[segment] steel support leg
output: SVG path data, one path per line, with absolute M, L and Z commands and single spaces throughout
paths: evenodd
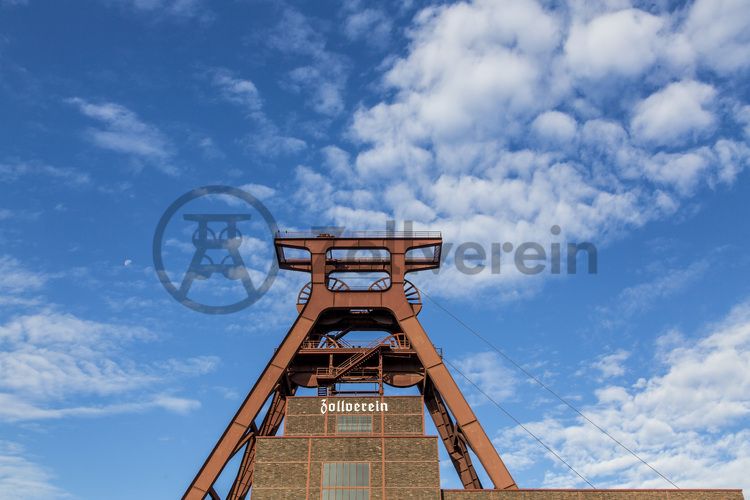
M 277 386 L 283 374 L 304 340 L 308 335 L 315 320 L 304 316 L 299 317 L 288 333 L 228 426 L 187 490 L 183 496 L 183 500 L 203 500 L 226 465 L 237 450 L 265 402 Z
M 412 315 L 398 320 L 402 330 L 411 343 L 426 371 L 427 376 L 443 399 L 453 415 L 458 429 L 465 437 L 469 446 L 476 455 L 488 475 L 492 481 L 495 489 L 518 489 L 516 484 L 489 438 L 481 426 L 440 356 L 416 317 Z
M 260 428 L 248 437 L 243 456 L 236 478 L 227 496 L 227 500 L 243 500 L 249 491 L 253 481 L 255 462 L 255 445 L 257 436 L 271 436 L 275 435 L 279 428 L 283 419 L 286 406 L 287 396 L 286 391 L 279 387 L 275 392 L 268 411 Z
M 465 489 L 481 489 L 482 485 L 477 475 L 463 437 L 451 418 L 440 395 L 435 389 L 431 381 L 426 377 L 423 392 L 425 404 L 457 472 Z

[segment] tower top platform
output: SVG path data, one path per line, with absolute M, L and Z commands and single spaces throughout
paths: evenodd
M 337 239 L 441 239 L 441 231 L 397 231 L 355 230 L 335 231 L 329 230 L 311 231 L 290 231 L 280 230 L 275 235 L 277 239 L 315 239 L 320 238 Z
M 405 274 L 410 272 L 439 268 L 441 259 L 442 237 L 440 231 L 352 231 L 332 232 L 322 231 L 279 231 L 275 236 L 274 243 L 280 269 L 327 274 L 333 272 L 387 272 L 395 282 Z

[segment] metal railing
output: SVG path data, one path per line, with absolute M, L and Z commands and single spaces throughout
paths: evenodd
M 278 230 L 275 236 L 277 238 L 366 238 L 382 238 L 386 239 L 393 238 L 403 239 L 414 238 L 428 238 L 433 239 L 442 237 L 440 231 L 382 231 L 350 230 L 336 231 L 333 229 L 315 231 L 311 230 L 307 231 L 296 231 Z
M 367 350 L 381 345 L 395 350 L 406 349 L 411 349 L 411 344 L 404 334 L 399 333 L 386 336 L 368 342 L 364 341 L 361 344 L 356 341 L 348 341 L 344 339 L 336 339 L 335 343 L 329 339 L 323 338 L 319 340 L 307 340 L 302 343 L 301 349 L 325 350 L 346 349 L 363 349 Z

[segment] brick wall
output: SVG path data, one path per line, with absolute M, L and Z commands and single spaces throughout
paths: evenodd
M 442 500 L 743 500 L 742 490 L 671 490 L 530 490 L 478 491 L 444 490 Z
M 387 402 L 389 411 L 373 414 L 373 432 L 369 434 L 343 435 L 337 434 L 336 415 L 349 413 L 320 413 L 322 397 L 293 397 L 288 400 L 283 437 L 258 437 L 256 444 L 256 466 L 251 500 L 295 500 L 320 498 L 323 464 L 334 462 L 365 462 L 369 464 L 370 476 L 370 500 L 411 500 L 744 500 L 741 490 L 523 490 L 491 491 L 439 490 L 438 438 L 424 436 L 424 413 L 422 397 L 390 397 L 383 398 L 326 397 L 327 403 L 342 400 L 365 402 L 377 400 Z M 356 415 L 367 415 L 365 411 Z
M 293 397 L 288 399 L 284 424 L 284 435 L 291 436 L 326 435 L 338 434 L 336 427 L 336 415 L 370 415 L 373 419 L 373 434 L 404 435 L 402 434 L 419 435 L 424 434 L 424 414 L 423 399 L 419 396 L 390 396 L 388 397 Z M 339 412 L 321 414 L 321 403 L 324 398 L 327 403 L 346 402 L 385 402 L 388 406 L 388 410 L 381 412 Z
M 438 449 L 437 437 L 415 436 L 387 437 L 370 435 L 366 436 L 292 437 L 261 437 L 257 439 L 256 469 L 252 494 L 252 500 L 313 499 L 320 498 L 323 464 L 327 462 L 367 462 L 370 466 L 370 499 L 375 500 L 386 498 L 396 499 L 431 500 L 440 500 Z

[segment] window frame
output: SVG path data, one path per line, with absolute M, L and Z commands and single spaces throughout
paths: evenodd
M 358 435 L 365 434 L 373 434 L 374 430 L 374 419 L 372 414 L 357 415 L 349 414 L 337 414 L 335 421 L 335 432 L 337 435 L 346 434 L 354 434 Z M 346 419 L 347 418 L 354 420 L 358 418 L 367 419 L 369 426 L 368 430 L 359 430 L 361 422 L 357 423 L 353 421 L 343 427 L 349 427 L 349 430 L 341 430 L 341 420 Z M 352 429 L 358 429 L 356 430 L 350 430 Z
M 369 500 L 370 496 L 372 473 L 371 462 L 359 461 L 349 461 L 347 462 L 338 461 L 334 462 L 323 462 L 321 465 L 321 500 L 335 500 L 340 498 L 346 500 Z M 326 484 L 327 479 L 331 478 L 326 476 L 326 466 L 330 467 L 339 465 L 348 466 L 365 466 L 365 471 L 362 477 L 367 484 L 361 485 L 339 484 Z M 347 478 L 351 477 L 351 472 L 348 470 L 341 475 Z M 355 483 L 359 478 L 358 473 L 355 468 Z

